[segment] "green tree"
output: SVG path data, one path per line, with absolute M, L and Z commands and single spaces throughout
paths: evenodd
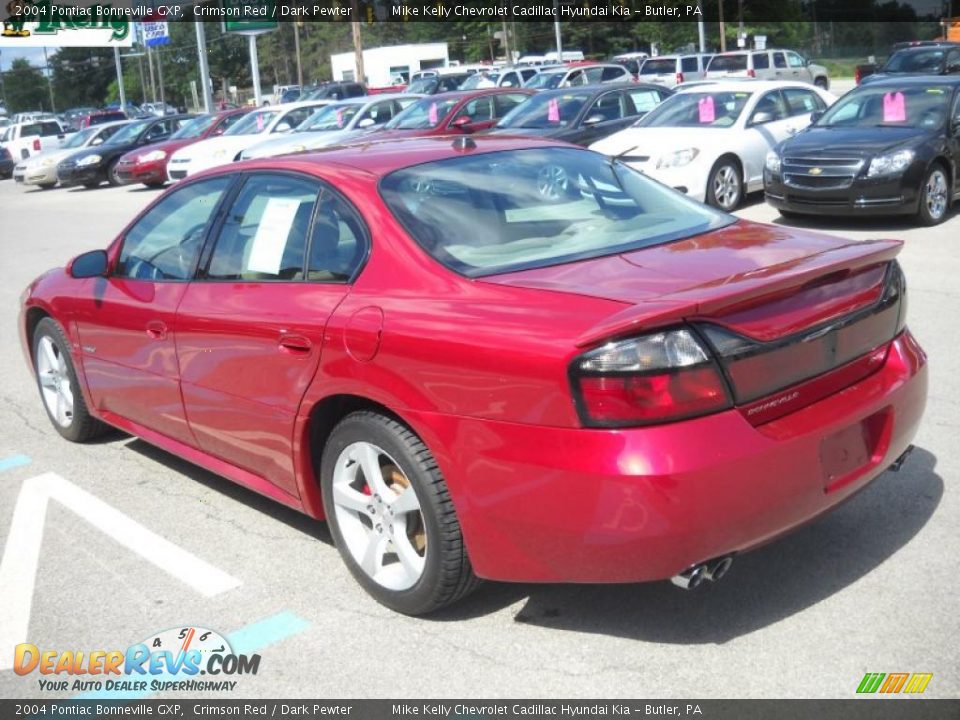
M 113 53 L 109 48 L 64 47 L 58 50 L 49 60 L 52 75 L 55 98 L 59 109 L 83 106 L 99 107 L 103 104 L 109 85 L 115 81 L 116 75 Z
M 6 105 L 8 112 L 13 113 L 41 109 L 49 109 L 49 94 L 46 81 L 40 69 L 30 65 L 29 61 L 23 58 L 13 59 L 10 69 L 4 72 L 4 82 L 6 94 Z

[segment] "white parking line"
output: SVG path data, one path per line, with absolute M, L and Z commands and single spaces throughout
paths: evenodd
M 14 645 L 27 641 L 32 601 L 48 502 L 52 497 L 116 541 L 208 598 L 239 586 L 242 582 L 153 532 L 120 511 L 53 472 L 27 479 L 22 485 L 14 511 L 0 567 L 0 597 L 4 598 L 0 609 L 0 670 L 11 669 Z

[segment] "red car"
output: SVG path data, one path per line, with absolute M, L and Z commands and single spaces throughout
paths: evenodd
M 84 442 L 110 424 L 315 518 L 324 518 L 350 571 L 377 600 L 404 613 L 426 613 L 463 597 L 482 578 L 530 582 L 634 582 L 670 578 L 685 587 L 722 576 L 734 555 L 766 542 L 835 507 L 906 456 L 923 413 L 928 379 L 925 354 L 905 326 L 905 283 L 898 263 L 899 241 L 854 242 L 787 228 L 749 223 L 700 205 L 605 156 L 554 141 L 489 137 L 436 137 L 331 149 L 321 153 L 236 163 L 193 176 L 160 196 L 104 250 L 88 252 L 35 280 L 23 295 L 21 341 L 53 426 L 66 439 Z
M 223 111 L 213 114 L 199 116 L 182 127 L 166 141 L 138 148 L 122 156 L 116 167 L 116 175 L 123 185 L 141 183 L 149 187 L 162 187 L 167 181 L 167 164 L 170 157 L 181 148 L 208 138 L 220 135 L 251 109 L 249 108 L 238 108 Z
M 520 89 L 493 88 L 467 91 L 454 91 L 427 96 L 407 108 L 376 132 L 376 140 L 380 140 L 437 135 L 471 133 L 491 128 L 505 115 L 532 95 L 533 91 Z

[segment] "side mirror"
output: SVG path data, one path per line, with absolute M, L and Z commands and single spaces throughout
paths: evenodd
M 817 110 L 812 112 L 810 116 L 810 124 L 813 125 L 822 118 L 824 114 L 824 110 Z
M 599 114 L 594 114 L 585 119 L 583 123 L 585 126 L 592 125 L 605 121 L 605 117 Z
M 108 262 L 107 253 L 103 250 L 94 250 L 82 254 L 74 258 L 68 265 L 67 272 L 71 277 L 79 279 L 84 278 L 101 277 L 107 274 Z
M 221 135 L 225 132 L 225 128 L 222 125 L 216 128 L 215 128 L 211 134 L 213 136 L 217 136 Z
M 292 130 L 292 126 L 288 122 L 284 121 L 284 122 L 279 123 L 275 129 L 275 132 L 282 133 L 290 132 Z
M 761 111 L 754 114 L 751 120 L 751 125 L 755 125 L 764 124 L 770 122 L 774 120 L 774 115 L 769 112 L 765 112 Z
M 469 131 L 472 120 L 469 116 L 460 116 L 451 122 L 450 126 L 462 130 Z
M 101 145 L 104 141 L 102 137 L 103 136 L 99 136 L 95 138 L 90 142 L 90 146 L 96 146 Z
M 362 129 L 372 127 L 376 122 L 371 118 L 364 118 L 358 122 L 357 127 Z
M 509 80 L 503 82 L 501 86 L 502 87 L 513 87 L 514 85 L 513 81 Z

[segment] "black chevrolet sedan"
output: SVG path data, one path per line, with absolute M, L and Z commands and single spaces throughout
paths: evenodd
M 785 216 L 793 214 L 838 215 L 915 215 L 921 224 L 934 225 L 943 221 L 960 188 L 960 78 L 922 77 L 879 80 L 851 91 L 824 113 L 814 124 L 768 153 L 764 170 L 765 199 Z
M 650 84 L 625 83 L 621 84 L 607 84 L 543 91 L 524 102 L 505 115 L 491 132 L 497 134 L 546 137 L 586 146 L 631 125 L 673 93 L 670 89 Z
M 57 170 L 58 180 L 62 186 L 84 185 L 89 188 L 96 187 L 106 180 L 112 185 L 123 184 L 115 172 L 119 159 L 127 152 L 141 146 L 166 140 L 186 122 L 195 116 L 186 114 L 152 118 L 132 122 L 118 131 L 102 144 L 71 155 L 59 163 Z

